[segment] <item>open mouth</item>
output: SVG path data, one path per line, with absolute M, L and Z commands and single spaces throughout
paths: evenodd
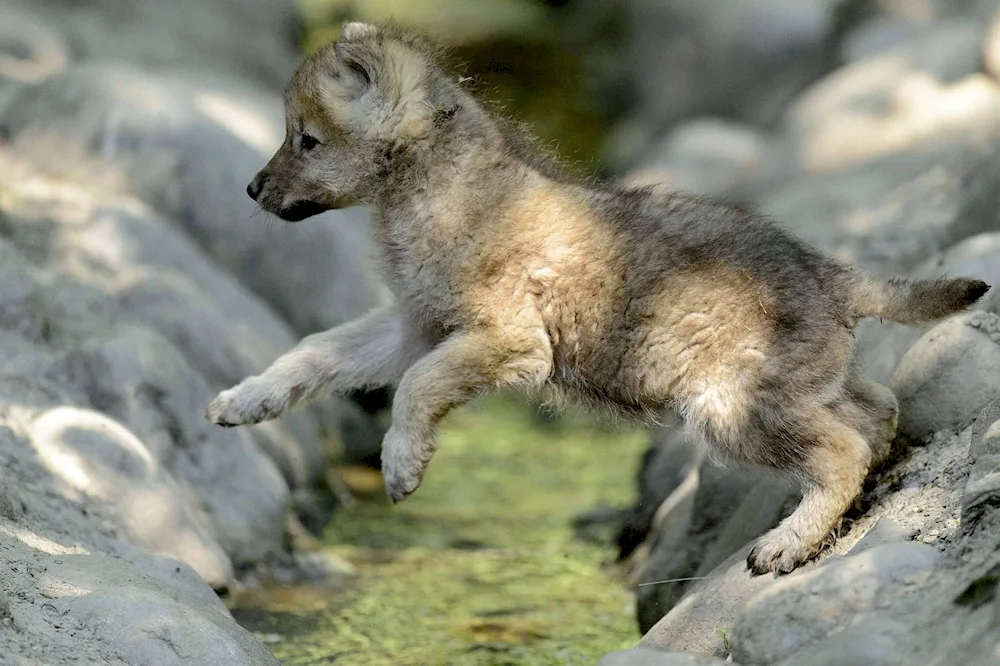
M 277 216 L 283 220 L 290 222 L 297 222 L 326 211 L 330 210 L 330 206 L 310 201 L 300 200 L 291 205 L 276 212 Z

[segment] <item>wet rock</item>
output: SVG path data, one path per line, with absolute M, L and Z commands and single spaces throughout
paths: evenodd
M 899 433 L 913 442 L 925 441 L 934 433 L 958 428 L 970 422 L 992 397 L 1000 394 L 1000 317 L 989 312 L 972 312 L 952 317 L 936 326 L 911 347 L 900 362 L 889 384 L 899 400 Z
M 861 613 L 871 611 L 890 601 L 894 594 L 898 594 L 898 585 L 908 583 L 930 574 L 941 562 L 941 552 L 924 544 L 909 542 L 882 545 L 853 556 L 828 560 L 814 570 L 801 572 L 778 581 L 750 601 L 733 630 L 731 637 L 734 662 L 745 664 L 769 664 L 777 662 L 849 624 Z
M 704 666 L 723 665 L 724 661 L 704 656 L 672 652 L 664 652 L 640 648 L 635 648 L 607 654 L 598 661 L 597 666 Z
M 758 593 L 777 582 L 773 576 L 752 576 L 745 565 L 750 549 L 749 545 L 731 556 L 704 580 L 695 582 L 687 591 L 683 599 L 644 635 L 639 646 L 670 651 L 681 651 L 724 658 L 729 654 L 729 633 L 736 624 L 747 602 Z M 802 575 L 798 571 L 789 576 Z

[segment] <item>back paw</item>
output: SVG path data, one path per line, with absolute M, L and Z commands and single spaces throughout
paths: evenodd
M 770 572 L 778 574 L 788 573 L 815 557 L 828 545 L 833 544 L 830 536 L 819 543 L 810 543 L 803 539 L 792 530 L 782 525 L 780 525 L 759 539 L 752 548 L 747 559 L 747 566 L 753 574 L 758 575 Z

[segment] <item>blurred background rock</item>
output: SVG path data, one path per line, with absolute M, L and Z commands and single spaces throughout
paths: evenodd
M 344 20 L 397 20 L 450 46 L 452 71 L 503 113 L 529 125 L 540 145 L 581 176 L 620 177 L 634 184 L 657 183 L 760 209 L 819 246 L 881 275 L 966 274 L 1000 282 L 1000 5 L 990 0 L 0 0 L 0 563 L 0 663 L 275 663 L 270 653 L 234 620 L 215 592 L 268 590 L 235 611 L 288 664 L 341 655 L 342 663 L 402 663 L 392 655 L 439 663 L 593 663 L 599 654 L 637 641 L 662 652 L 622 652 L 605 663 L 700 663 L 661 650 L 686 651 L 749 663 L 833 663 L 842 654 L 878 655 L 879 663 L 986 663 L 998 640 L 991 604 L 972 595 L 953 613 L 951 589 L 995 589 L 998 494 L 990 426 L 996 421 L 999 297 L 989 294 L 971 314 L 928 330 L 868 320 L 856 332 L 867 373 L 899 392 L 907 451 L 871 482 L 828 562 L 781 582 L 747 578 L 741 566 L 747 545 L 795 506 L 796 490 L 779 479 L 708 463 L 672 417 L 653 436 L 598 427 L 581 417 L 528 419 L 506 402 L 472 406 L 456 419 L 435 466 L 440 482 L 395 511 L 380 502 L 377 460 L 389 391 L 329 399 L 274 423 L 229 431 L 208 426 L 200 414 L 215 392 L 257 372 L 306 334 L 336 325 L 389 298 L 375 271 L 367 209 L 340 210 L 294 226 L 260 216 L 243 188 L 284 137 L 280 91 L 301 55 L 336 37 Z M 878 592 L 819 609 L 800 600 L 847 585 L 848 580 Z M 615 553 L 620 583 L 597 564 Z M 469 593 L 469 580 L 490 581 L 483 595 Z M 432 614 L 409 604 L 435 596 Z M 423 574 L 406 578 L 414 556 Z

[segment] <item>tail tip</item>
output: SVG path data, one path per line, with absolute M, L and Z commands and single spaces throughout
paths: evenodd
M 965 295 L 966 302 L 971 305 L 976 302 L 986 294 L 992 287 L 984 281 L 980 280 L 969 280 L 966 286 Z

